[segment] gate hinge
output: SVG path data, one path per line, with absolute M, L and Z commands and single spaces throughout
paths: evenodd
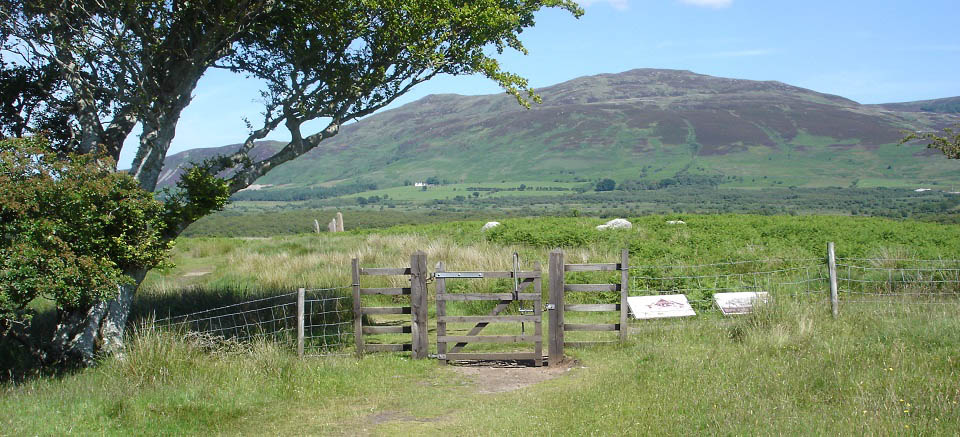
M 429 354 L 428 357 L 437 359 L 444 360 L 446 359 L 446 355 L 444 354 Z

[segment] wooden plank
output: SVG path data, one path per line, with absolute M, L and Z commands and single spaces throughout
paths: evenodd
M 480 343 L 510 343 L 535 342 L 541 339 L 541 337 L 536 335 L 493 335 L 487 336 L 468 335 L 464 336 L 438 336 L 438 341 L 449 342 Z
M 411 275 L 411 268 L 363 268 L 359 270 L 361 275 L 379 276 L 400 275 Z
M 365 334 L 388 334 L 407 333 L 411 333 L 411 326 L 364 326 L 361 331 Z
M 534 354 L 535 358 L 534 363 L 536 367 L 541 367 L 543 364 L 543 355 L 542 350 L 543 346 L 542 325 L 542 314 L 543 306 L 541 300 L 538 299 L 534 304 L 534 316 L 538 320 L 535 323 L 535 332 L 534 334 L 537 338 L 534 345 Z M 542 278 L 539 277 L 534 280 L 534 293 L 538 296 L 542 296 Z M 538 272 L 542 272 L 542 266 L 538 260 L 534 265 L 534 271 Z
M 362 328 L 362 315 L 360 287 L 360 271 L 358 258 L 352 258 L 352 284 L 354 324 L 355 347 L 357 355 L 363 355 L 364 347 Z
M 563 359 L 564 353 L 563 342 L 563 313 L 564 305 L 563 301 L 565 280 L 564 267 L 564 254 L 562 250 L 558 249 L 551 252 L 549 258 L 549 303 L 553 308 L 549 310 L 548 343 L 548 365 L 553 366 L 559 366 Z
M 446 353 L 446 360 L 535 360 L 536 358 L 535 354 L 531 352 L 527 352 L 523 353 Z
M 437 334 L 438 337 L 437 348 L 438 355 L 442 356 L 446 354 L 447 350 L 447 343 L 439 340 L 442 337 L 446 335 L 446 322 L 438 320 L 446 315 L 446 301 L 437 298 L 436 303 L 437 307 L 436 312 L 438 319 L 436 326 Z M 435 289 L 438 297 L 446 293 L 445 279 L 437 277 Z M 445 264 L 441 261 L 437 263 L 435 271 L 438 272 L 445 272 Z M 447 360 L 441 359 L 438 361 L 442 364 L 447 364 Z
M 412 345 L 408 343 L 403 344 L 366 344 L 364 347 L 366 352 L 393 352 L 412 351 Z
M 410 295 L 412 290 L 408 287 L 409 288 L 360 288 L 360 295 Z
M 448 316 L 438 317 L 438 321 L 450 323 L 516 323 L 523 322 L 532 323 L 537 321 L 536 316 L 526 316 L 514 315 L 496 316 L 488 315 L 486 316 Z
M 612 263 L 607 263 L 603 264 L 566 264 L 564 267 L 564 271 L 573 272 L 602 271 L 615 271 L 620 270 L 620 265 Z
M 613 345 L 619 343 L 615 341 L 575 341 L 573 342 L 564 342 L 565 347 L 578 348 L 595 347 L 593 346 Z
M 834 244 L 833 242 L 828 242 L 828 265 L 829 275 L 830 297 L 832 314 L 834 318 L 837 318 L 839 313 L 838 289 L 837 280 L 837 275 Z
M 506 300 L 513 301 L 513 293 L 455 293 L 457 294 L 448 293 L 446 294 L 438 294 L 436 298 L 437 300 L 448 301 L 482 301 L 495 300 L 502 301 Z M 518 300 L 537 300 L 541 298 L 540 296 L 534 293 L 518 293 Z
M 617 311 L 621 309 L 621 304 L 568 304 L 563 306 L 564 311 L 572 311 L 595 312 L 613 311 Z
M 619 326 L 620 341 L 623 342 L 627 341 L 628 329 L 620 329 L 620 327 L 628 327 L 628 322 L 627 320 L 629 308 L 627 300 L 628 296 L 629 282 L 629 249 L 623 249 L 621 255 L 621 283 L 620 289 L 621 293 L 620 308 L 620 322 Z
M 622 325 L 618 324 L 565 324 L 563 328 L 565 332 L 566 331 L 618 331 Z
M 488 316 L 497 316 L 508 307 L 512 300 L 502 300 L 491 312 Z M 478 335 L 490 322 L 479 322 L 471 329 L 467 335 Z M 460 342 L 454 345 L 450 352 L 454 352 L 455 353 L 460 351 L 468 344 Z
M 426 264 L 427 256 L 425 252 L 417 250 L 411 257 L 410 279 L 411 283 L 411 302 L 412 352 L 413 359 L 424 359 L 428 357 L 429 350 L 427 320 L 428 315 L 427 288 L 427 280 L 428 272 Z
M 297 345 L 298 357 L 302 358 L 304 351 L 304 330 L 305 326 L 304 313 L 305 288 L 299 288 L 297 294 Z
M 573 292 L 611 292 L 620 290 L 620 284 L 566 284 L 564 287 L 564 291 Z
M 399 314 L 412 314 L 411 308 L 409 305 L 404 307 L 369 307 L 361 308 L 362 314 L 367 315 Z

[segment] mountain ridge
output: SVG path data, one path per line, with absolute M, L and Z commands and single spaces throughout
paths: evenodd
M 862 105 L 849 99 L 772 81 L 719 78 L 681 70 L 638 69 L 580 77 L 536 90 L 544 102 L 527 111 L 506 94 L 470 96 L 438 93 L 343 126 L 340 133 L 304 156 L 279 167 L 257 182 L 265 184 L 307 186 L 357 180 L 373 181 L 388 186 L 437 175 L 455 181 L 550 180 L 586 180 L 598 178 L 641 179 L 671 177 L 680 174 L 723 175 L 730 184 L 749 185 L 764 177 L 797 186 L 847 185 L 858 179 L 877 185 L 902 185 L 910 181 L 957 181 L 958 163 L 933 158 L 930 150 L 915 146 L 896 147 L 903 130 L 938 129 L 960 120 L 956 114 L 899 110 L 883 105 Z M 176 179 L 175 169 L 189 160 L 178 154 L 168 157 L 166 183 Z M 262 143 L 262 154 L 277 147 L 278 143 Z M 213 152 L 192 150 L 194 158 Z

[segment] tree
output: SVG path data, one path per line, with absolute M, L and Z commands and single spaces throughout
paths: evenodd
M 0 0 L 0 33 L 3 53 L 35 75 L 47 70 L 55 72 L 64 89 L 50 92 L 45 101 L 53 114 L 66 114 L 64 125 L 71 134 L 56 138 L 55 148 L 86 154 L 98 152 L 117 160 L 124 141 L 138 124 L 143 127 L 130 174 L 144 190 L 154 190 L 182 111 L 188 106 L 199 78 L 212 67 L 262 80 L 263 113 L 259 123 L 248 122 L 250 130 L 238 152 L 197 165 L 188 189 L 166 198 L 176 212 L 163 237 L 170 241 L 195 219 L 217 208 L 220 195 L 236 193 L 272 169 L 315 148 L 322 141 L 337 134 L 343 123 L 375 112 L 419 84 L 441 74 L 481 74 L 493 80 L 525 106 L 538 99 L 524 78 L 502 70 L 488 50 L 525 50 L 517 35 L 534 24 L 534 13 L 544 8 L 563 8 L 578 17 L 582 12 L 573 0 L 200 0 L 195 2 L 139 0 L 107 2 L 96 0 Z M 133 295 L 149 266 L 131 266 L 124 271 L 133 281 L 100 311 L 77 308 L 55 335 L 71 337 L 85 330 L 95 330 L 106 352 L 119 348 Z M 273 155 L 255 160 L 249 153 L 257 141 L 279 127 L 287 130 L 292 140 Z M 320 119 L 327 125 L 314 133 L 302 132 L 304 123 Z M 79 353 L 87 358 L 95 352 L 89 346 L 72 345 L 84 349 Z
M 614 190 L 616 186 L 616 183 L 613 179 L 605 178 L 598 182 L 597 182 L 595 190 L 598 191 L 610 191 Z
M 123 272 L 132 267 L 153 267 L 163 260 L 171 241 L 162 237 L 166 226 L 164 205 L 140 187 L 133 178 L 115 171 L 115 164 L 111 158 L 89 154 L 64 158 L 50 152 L 46 140 L 40 137 L 0 140 L 0 285 L 0 334 L 21 343 L 39 362 L 80 361 L 90 357 L 51 354 L 39 348 L 26 328 L 34 312 L 27 306 L 39 296 L 55 301 L 57 309 L 68 316 L 59 322 L 66 323 L 94 307 L 120 288 L 132 286 L 134 280 Z M 51 344 L 53 351 L 63 350 L 78 351 L 83 348 L 65 348 L 66 341 L 84 344 L 95 342 L 95 330 L 84 330 L 73 336 L 56 336 Z
M 922 140 L 927 142 L 927 147 L 939 150 L 949 159 L 960 159 L 960 126 L 956 129 L 950 128 L 944 128 L 942 136 L 935 132 L 909 132 L 899 143 L 904 144 L 916 140 Z

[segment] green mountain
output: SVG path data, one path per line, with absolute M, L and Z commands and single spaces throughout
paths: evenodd
M 343 127 L 340 133 L 303 157 L 277 168 L 257 182 L 278 189 L 360 182 L 375 183 L 382 187 L 435 177 L 454 183 L 517 181 L 569 182 L 602 179 L 654 181 L 687 176 L 706 177 L 727 186 L 893 186 L 946 185 L 960 182 L 960 162 L 951 161 L 919 145 L 896 146 L 904 130 L 937 129 L 960 122 L 959 115 L 881 105 L 862 105 L 851 100 L 777 82 L 728 79 L 675 70 L 639 69 L 620 73 L 582 77 L 538 90 L 544 102 L 527 111 L 507 95 L 432 95 L 393 110 L 385 111 Z M 226 151 L 237 145 L 214 149 L 196 149 L 169 157 L 163 181 L 170 184 L 186 161 Z M 263 152 L 278 148 L 280 143 L 266 142 L 259 146 Z

